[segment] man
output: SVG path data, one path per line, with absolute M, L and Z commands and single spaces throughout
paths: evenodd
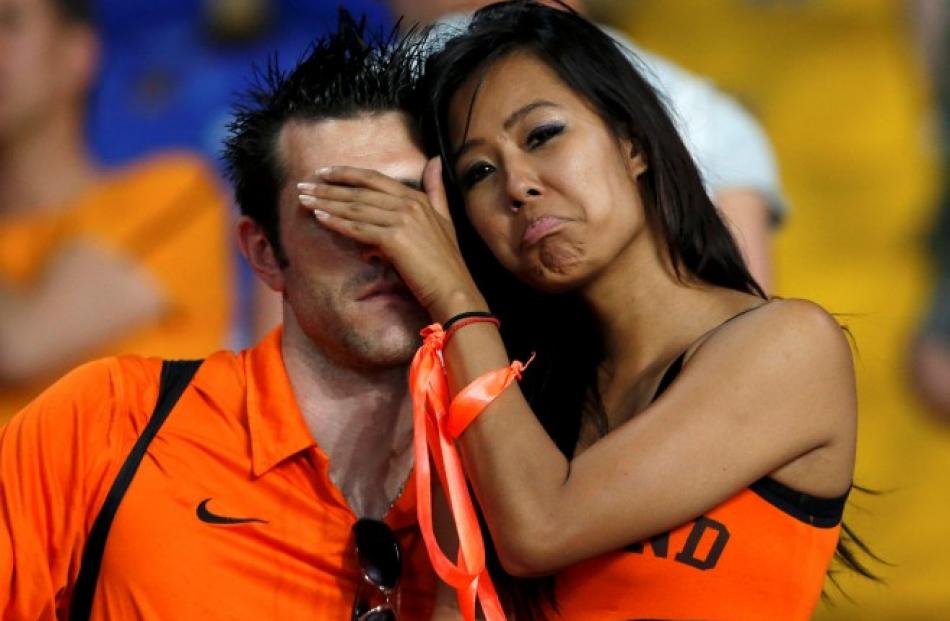
M 697 161 L 713 199 L 733 233 L 752 274 L 766 291 L 770 290 L 772 282 L 771 229 L 784 215 L 786 210 L 770 144 L 755 120 L 734 101 L 707 82 L 664 59 L 641 49 L 619 31 L 604 29 L 626 50 L 632 61 L 668 103 L 686 143 Z M 469 23 L 467 14 L 495 0 L 389 0 L 394 14 L 403 17 L 403 25 L 439 23 L 437 32 L 446 37 Z M 583 0 L 558 0 L 583 14 L 585 8 Z
M 84 130 L 86 105 L 96 73 L 99 46 L 87 0 L 0 0 L 0 367 L 0 425 L 61 373 L 82 361 L 112 353 L 130 352 L 164 356 L 197 356 L 223 346 L 229 329 L 231 255 L 225 231 L 231 226 L 227 202 L 206 166 L 190 156 L 166 155 L 119 171 L 101 172 L 88 152 Z
M 431 614 L 434 578 L 416 527 L 407 367 L 427 318 L 391 267 L 377 252 L 327 232 L 298 205 L 296 184 L 326 165 L 348 165 L 375 169 L 417 188 L 426 161 L 404 108 L 411 87 L 409 50 L 401 45 L 369 46 L 361 29 L 342 19 L 339 31 L 320 41 L 288 76 L 271 69 L 236 116 L 225 151 L 241 212 L 238 242 L 256 274 L 282 297 L 284 323 L 254 348 L 237 354 L 222 351 L 206 359 L 150 446 L 122 502 L 108 537 L 92 609 L 92 619 L 391 619 L 395 607 L 402 619 L 425 619 Z M 0 434 L 0 577 L 9 590 L 0 600 L 0 619 L 51 619 L 68 607 L 88 531 L 121 464 L 155 404 L 160 361 L 123 356 L 86 364 L 66 376 L 17 416 Z M 390 530 L 399 544 L 402 558 L 376 559 Z M 395 593 L 378 575 L 402 566 Z M 355 545 L 368 524 L 371 544 L 357 552 Z

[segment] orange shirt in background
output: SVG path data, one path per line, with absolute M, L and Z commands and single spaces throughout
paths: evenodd
M 297 407 L 280 353 L 280 331 L 275 331 L 256 347 L 240 353 L 218 352 L 206 360 L 152 443 L 118 511 L 106 545 L 91 619 L 206 619 L 307 621 L 348 619 L 360 576 L 351 529 L 357 518 L 329 477 L 327 455 L 315 444 Z M 0 584 L 0 620 L 51 620 L 67 609 L 86 536 L 122 463 L 154 408 L 161 361 L 128 356 L 87 363 L 58 381 L 0 431 Z M 425 620 L 431 613 L 435 581 L 416 523 L 412 477 L 384 520 L 395 530 L 403 551 L 400 619 Z M 205 507 L 216 515 L 260 520 L 233 524 L 210 524 L 198 518 L 198 506 L 206 500 Z
M 86 360 L 123 352 L 172 358 L 200 357 L 225 346 L 230 325 L 233 302 L 231 228 L 228 204 L 211 170 L 193 156 L 173 155 L 153 159 L 115 173 L 69 205 L 40 213 L 0 217 L 0 286 L 13 291 L 31 289 L 43 275 L 46 266 L 66 244 L 79 240 L 89 242 L 139 265 L 160 287 L 168 302 L 168 311 L 157 321 L 127 333 L 115 334 L 115 339 L 88 353 Z M 55 377 L 48 377 L 27 386 L 0 386 L 0 425 L 32 399 Z

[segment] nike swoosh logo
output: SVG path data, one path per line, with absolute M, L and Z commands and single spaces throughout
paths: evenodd
M 231 517 L 220 515 L 213 513 L 207 508 L 207 504 L 210 502 L 211 498 L 207 498 L 200 502 L 196 509 L 196 514 L 199 520 L 212 524 L 222 524 L 226 525 L 231 524 L 251 523 L 253 522 L 267 524 L 266 520 L 255 518 L 245 518 Z

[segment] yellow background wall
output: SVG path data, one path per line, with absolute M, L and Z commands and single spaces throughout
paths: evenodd
M 914 47 L 904 4 L 886 0 L 765 1 L 737 0 L 637 0 L 615 4 L 625 9 L 615 23 L 642 45 L 710 78 L 745 104 L 760 119 L 774 144 L 791 212 L 776 240 L 776 294 L 814 299 L 842 317 L 856 339 L 860 408 L 857 484 L 887 491 L 877 498 L 854 492 L 845 520 L 893 567 L 871 564 L 886 585 L 842 574 L 840 581 L 853 603 L 828 586 L 833 605 L 821 604 L 816 619 L 950 619 L 950 429 L 932 422 L 913 400 L 906 378 L 906 350 L 929 286 L 923 241 L 936 202 L 937 182 L 928 84 Z

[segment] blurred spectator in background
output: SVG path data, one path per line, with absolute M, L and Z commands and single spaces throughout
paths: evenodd
M 932 412 L 945 422 L 950 423 L 950 5 L 943 0 L 930 0 L 921 4 L 918 22 L 921 28 L 921 38 L 936 88 L 941 136 L 941 153 L 943 160 L 943 185 L 942 198 L 930 242 L 931 253 L 935 270 L 935 278 L 933 294 L 912 348 L 911 369 L 918 392 Z
M 771 230 L 785 215 L 786 208 L 769 142 L 757 123 L 741 106 L 707 82 L 672 63 L 640 48 L 622 33 L 606 27 L 606 31 L 627 51 L 628 55 L 666 101 L 686 143 L 700 167 L 711 196 L 733 232 L 753 276 L 767 292 L 771 290 L 772 272 Z M 403 27 L 439 22 L 438 38 L 447 37 L 466 26 L 470 13 L 495 0 L 389 0 L 394 16 L 403 16 Z M 584 14 L 586 5 L 580 0 L 568 0 L 563 3 Z
M 950 433 L 921 414 L 906 378 L 907 344 L 926 301 L 928 274 L 920 241 L 929 225 L 937 198 L 937 163 L 931 123 L 932 105 L 930 85 L 914 39 L 913 12 L 918 2 L 887 0 L 639 0 L 614 4 L 618 20 L 642 43 L 715 80 L 756 113 L 775 145 L 788 198 L 795 208 L 776 240 L 776 294 L 809 298 L 840 315 L 855 339 L 860 415 L 856 483 L 886 492 L 877 496 L 855 495 L 845 518 L 889 565 L 873 565 L 886 582 L 878 584 L 839 574 L 838 579 L 850 600 L 828 585 L 832 605 L 822 605 L 814 618 L 860 620 L 950 619 Z
M 224 345 L 231 310 L 229 216 L 226 201 L 209 171 L 194 156 L 168 155 L 112 172 L 101 171 L 88 152 L 84 129 L 87 104 L 101 51 L 88 3 L 81 0 L 0 0 L 0 424 L 29 400 L 51 379 L 83 360 L 108 354 L 129 352 L 167 357 L 201 356 Z
M 220 167 L 221 140 L 226 134 L 235 92 L 243 92 L 250 82 L 252 66 L 264 67 L 274 55 L 286 65 L 296 62 L 315 38 L 335 28 L 339 5 L 344 4 L 356 15 L 367 15 L 371 30 L 390 21 L 383 0 L 164 0 L 96 0 L 100 10 L 105 53 L 102 73 L 90 111 L 89 129 L 94 152 L 106 163 L 122 163 L 162 149 L 185 148 L 197 151 Z M 242 259 L 237 258 L 235 273 L 237 313 L 229 344 L 237 349 L 256 341 L 280 321 L 281 305 L 280 297 L 256 282 Z

